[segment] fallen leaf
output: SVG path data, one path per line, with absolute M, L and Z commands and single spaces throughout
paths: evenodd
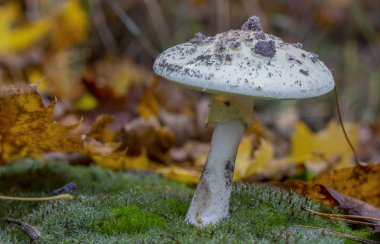
M 253 134 L 243 138 L 238 150 L 236 159 L 234 176 L 234 180 L 246 180 L 251 181 L 261 179 L 280 179 L 287 175 L 291 175 L 295 166 L 293 162 L 285 160 L 280 160 L 274 159 L 274 148 L 273 144 L 269 141 L 263 138 L 261 138 L 256 150 L 254 150 L 254 138 Z
M 58 124 L 52 117 L 54 106 L 54 102 L 47 107 L 43 105 L 40 95 L 37 92 L 35 85 L 13 85 L 0 87 L 0 136 L 1 140 L 0 153 L 0 163 L 10 162 L 28 156 L 33 156 L 37 157 L 43 153 L 48 152 L 84 152 L 82 139 L 78 136 L 71 136 L 70 132 L 77 127 L 77 124 L 67 126 Z
M 119 60 L 111 57 L 105 59 L 97 62 L 91 69 L 87 69 L 84 73 L 84 79 L 92 86 L 96 87 L 99 93 L 103 94 L 95 94 L 102 96 L 102 95 L 108 99 L 110 97 L 117 99 L 124 98 L 128 95 L 130 90 L 134 85 L 145 86 L 148 84 L 151 78 L 151 73 L 145 69 L 139 66 L 134 62 L 130 60 L 126 59 Z
M 336 158 L 338 155 L 340 159 L 334 166 L 336 168 L 346 167 L 352 165 L 352 151 L 346 140 L 339 124 L 333 121 L 331 121 L 324 130 L 314 133 L 302 122 L 298 123 L 296 127 L 296 130 L 291 140 L 292 150 L 290 157 L 292 159 L 301 159 L 304 161 L 320 161 L 321 158 L 328 159 Z M 347 124 L 345 127 L 351 141 L 353 145 L 357 145 L 357 126 L 352 124 Z
M 333 189 L 349 196 L 354 197 L 358 199 L 366 202 L 376 207 L 380 207 L 380 164 L 370 164 L 367 166 L 357 166 L 348 168 L 333 170 L 333 171 L 324 173 L 312 179 L 311 184 L 319 184 Z
M 157 168 L 153 162 L 148 158 L 147 153 L 145 148 L 143 148 L 139 155 L 135 156 L 126 156 L 126 151 L 119 152 L 113 151 L 113 153 L 108 155 L 94 154 L 91 157 L 97 165 L 107 168 L 115 169 L 132 170 L 144 170 L 149 169 L 153 170 L 153 169 Z
M 166 153 L 174 143 L 175 139 L 174 134 L 166 127 L 162 127 L 156 117 L 151 117 L 150 119 L 146 120 L 142 118 L 135 119 L 126 124 L 123 128 L 122 135 L 122 141 L 124 146 L 128 148 L 128 155 L 135 155 L 134 152 L 138 152 L 143 148 L 147 149 L 147 152 L 150 157 L 162 162 L 168 162 L 169 157 Z
M 271 185 L 284 189 L 288 191 L 295 191 L 300 195 L 312 200 L 316 201 L 323 205 L 328 206 L 336 206 L 339 204 L 336 200 L 325 194 L 324 193 L 321 188 L 321 185 L 313 185 L 301 180 L 287 180 L 289 181 L 281 182 L 271 182 Z
M 145 93 L 139 102 L 137 106 L 137 111 L 140 117 L 144 119 L 148 119 L 152 117 L 157 117 L 158 115 L 159 110 L 159 106 L 156 95 L 154 90 L 157 85 L 157 79 L 154 75 L 153 77 L 151 86 L 145 91 Z
M 10 2 L 5 5 L 0 7 L 0 34 L 1 38 L 0 45 L 0 53 L 9 53 L 21 51 L 32 46 L 39 40 L 46 36 L 51 27 L 50 21 L 46 18 L 42 18 L 32 23 L 28 23 L 20 22 L 21 16 L 21 8 L 16 2 Z
M 116 137 L 116 132 L 112 131 L 107 128 L 114 120 L 115 119 L 111 116 L 107 115 L 99 115 L 96 119 L 92 126 L 90 130 L 86 135 L 95 139 L 102 142 L 114 142 Z
M 87 38 L 88 28 L 89 26 L 87 13 L 86 13 L 79 0 L 67 0 L 63 5 L 52 19 L 53 25 L 50 36 L 52 45 L 54 49 L 61 49 L 84 42 Z
M 90 93 L 86 91 L 81 96 L 75 103 L 75 107 L 80 111 L 89 111 L 95 109 L 99 104 L 98 100 Z
M 81 82 L 81 71 L 83 56 L 79 53 L 72 50 L 61 50 L 63 51 L 56 52 L 46 60 L 43 64 L 43 73 L 45 77 L 44 81 L 46 84 L 46 88 L 44 91 L 51 95 L 63 100 L 75 101 L 81 98 L 83 94 L 84 88 Z
M 331 188 L 321 185 L 320 185 L 325 195 L 329 195 L 329 197 L 334 199 L 334 200 L 338 202 L 339 207 L 344 210 L 347 214 L 354 215 L 376 218 L 380 219 L 380 209 L 373 206 L 363 201 L 357 199 L 353 197 L 348 196 Z M 369 222 L 374 223 L 380 225 L 380 221 L 372 220 L 368 220 Z M 380 230 L 380 227 L 376 227 L 377 230 Z
M 186 183 L 190 183 L 195 184 L 199 182 L 200 177 L 201 173 L 200 172 L 193 169 L 188 169 L 180 167 L 173 166 L 169 166 L 169 167 L 160 168 L 155 171 L 160 174 L 161 174 L 165 177 L 169 179 L 170 179 Z

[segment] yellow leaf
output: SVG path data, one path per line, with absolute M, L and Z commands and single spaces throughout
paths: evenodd
M 84 92 L 80 98 L 80 99 L 75 102 L 75 106 L 78 110 L 85 111 L 89 111 L 94 109 L 98 106 L 99 102 L 98 101 L 92 94 L 88 92 Z
M 253 161 L 248 167 L 245 175 L 245 179 L 256 174 L 263 172 L 267 170 L 267 166 L 271 164 L 273 160 L 274 153 L 274 149 L 272 144 L 268 141 L 262 138 L 259 149 L 254 153 L 254 157 Z
M 179 167 L 173 166 L 168 166 L 170 167 L 161 168 L 157 169 L 156 172 L 163 175 L 165 177 L 169 179 L 170 179 L 186 183 L 191 183 L 195 184 L 199 182 L 200 176 L 200 172 L 192 169 L 187 169 Z
M 48 152 L 84 152 L 83 143 L 80 137 L 70 135 L 70 132 L 78 126 L 76 125 L 66 126 L 58 124 L 52 117 L 54 107 L 54 103 L 46 107 L 42 103 L 40 95 L 36 92 L 36 86 L 32 85 L 26 85 L 14 86 L 10 86 L 0 87 L 0 135 L 1 139 L 0 150 L 0 164 L 5 161 L 13 161 L 28 156 L 38 156 L 43 153 Z
M 352 152 L 345 138 L 340 125 L 333 121 L 331 121 L 324 130 L 314 133 L 309 130 L 303 122 L 297 123 L 295 135 L 292 138 L 292 149 L 291 158 L 302 158 L 311 161 L 319 161 L 322 159 L 330 159 L 339 155 L 340 159 L 336 166 L 337 167 L 349 166 L 352 162 Z M 352 124 L 345 125 L 349 137 L 354 146 L 357 144 L 357 126 Z
M 14 24 L 19 20 L 20 14 L 20 8 L 15 2 L 11 2 L 4 6 L 0 7 L 0 35 L 1 39 L 0 44 L 0 53 L 5 53 L 16 52 L 21 51 L 33 45 L 47 34 L 51 27 L 50 21 L 46 18 L 42 18 L 32 23 L 23 23 L 16 25 Z
M 95 163 L 100 166 L 108 168 L 117 169 L 140 170 L 153 169 L 155 168 L 154 164 L 150 161 L 147 155 L 146 149 L 143 148 L 141 154 L 137 156 L 128 156 L 130 157 L 125 156 L 125 152 L 115 152 L 109 155 L 104 156 L 99 154 L 99 155 L 94 154 L 92 155 L 91 156 Z
M 61 10 L 54 19 L 54 28 L 52 28 L 51 39 L 52 45 L 54 49 L 61 49 L 72 45 L 79 44 L 86 40 L 88 32 L 88 17 L 86 13 L 81 5 L 79 0 L 68 0 L 65 4 Z
M 157 99 L 154 90 L 157 84 L 157 78 L 153 77 L 153 81 L 151 87 L 147 90 L 137 106 L 137 110 L 141 118 L 146 119 L 157 116 L 159 108 L 158 100 Z
M 307 125 L 301 122 L 300 122 L 298 123 L 297 123 L 294 135 L 293 135 L 291 140 L 292 150 L 291 156 L 294 157 L 299 157 L 305 155 L 306 155 L 311 158 L 311 155 L 314 149 L 313 135 L 311 131 L 307 126 Z
M 258 175 L 264 173 L 268 167 L 272 167 L 273 158 L 274 152 L 273 145 L 268 141 L 261 138 L 259 148 L 254 152 L 252 157 L 252 149 L 253 151 L 252 143 L 254 136 L 251 135 L 244 138 L 241 143 L 239 147 L 237 155 L 234 175 L 234 179 L 244 179 Z
M 46 79 L 43 78 L 43 76 L 39 70 L 35 68 L 28 68 L 26 71 L 27 79 L 30 83 L 35 84 L 38 86 L 39 91 L 43 92 L 47 91 L 47 84 Z
M 252 151 L 253 149 L 252 142 L 254 135 L 249 135 L 251 136 L 244 137 L 241 142 L 238 149 L 236 158 L 235 163 L 234 175 L 234 179 L 243 179 L 246 174 L 247 170 L 252 162 Z

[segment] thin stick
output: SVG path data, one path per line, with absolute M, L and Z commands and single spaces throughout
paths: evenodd
M 38 201 L 36 202 L 45 201 L 55 200 L 68 199 L 73 199 L 73 196 L 69 194 L 61 194 L 59 195 L 47 197 L 18 197 L 4 196 L 0 196 L 0 200 L 4 200 L 21 201 Z
M 356 152 L 350 140 L 349 139 L 344 126 L 341 114 L 339 102 L 337 90 L 336 86 L 335 85 L 334 90 L 335 98 L 339 121 L 341 125 L 341 127 L 347 142 L 349 145 L 354 155 L 355 161 L 355 163 L 359 166 L 365 166 L 361 164 L 359 160 Z
M 318 212 L 317 211 L 306 208 L 304 209 L 309 212 L 317 215 L 320 216 L 324 217 L 338 221 L 350 223 L 355 224 L 360 224 L 374 226 L 379 226 L 380 228 L 380 224 L 365 222 L 353 220 L 343 218 L 341 218 L 345 216 L 340 216 L 337 214 L 329 214 Z
M 295 225 L 295 227 L 307 229 L 311 231 L 319 232 L 320 234 L 324 234 L 324 233 L 328 234 L 333 235 L 351 240 L 363 243 L 374 244 L 379 244 L 379 242 L 378 241 L 374 241 L 362 238 L 349 235 L 344 233 L 333 231 L 329 229 L 320 228 L 316 227 L 309 226 Z
M 116 40 L 115 40 L 109 27 L 108 27 L 104 11 L 103 12 L 102 6 L 100 0 L 92 0 L 94 1 L 89 1 L 90 9 L 95 28 L 99 35 L 101 41 L 108 51 L 116 51 L 117 47 Z
M 380 227 L 380 224 L 373 223 L 360 221 L 352 220 L 343 218 L 335 217 L 326 216 L 327 218 L 341 222 L 344 222 L 353 224 L 364 225 L 375 226 Z
M 367 216 L 354 215 L 338 214 L 330 214 L 330 216 L 334 217 L 347 218 L 358 219 L 371 220 L 376 221 L 380 221 L 380 218 L 371 217 Z
M 154 58 L 158 56 L 158 52 L 149 41 L 146 37 L 143 36 L 141 31 L 139 27 L 137 25 L 132 19 L 129 15 L 127 15 L 121 7 L 116 1 L 106 1 L 106 2 L 129 31 L 137 40 L 144 49 Z
M 20 220 L 9 218 L 3 218 L 5 219 L 1 219 L 5 222 L 13 225 L 22 230 L 31 240 L 35 240 L 36 241 L 40 239 L 41 238 L 41 234 L 36 227 L 33 226 Z
M 163 16 L 161 7 L 157 1 L 158 0 L 142 0 L 145 4 L 151 19 L 157 35 L 162 49 L 168 46 L 168 37 L 170 36 L 170 32 L 167 24 L 166 23 L 164 16 Z

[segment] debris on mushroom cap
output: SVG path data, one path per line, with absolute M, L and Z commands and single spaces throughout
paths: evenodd
M 259 40 L 254 47 L 253 50 L 254 53 L 259 54 L 265 57 L 273 58 L 275 56 L 276 52 L 275 44 L 273 40 L 265 41 Z
M 251 16 L 241 27 L 241 30 L 244 31 L 259 31 L 259 32 L 263 31 L 261 25 L 260 26 L 260 21 L 259 17 L 255 16 Z
M 262 40 L 266 39 L 265 35 L 266 34 L 262 31 L 258 32 L 255 32 L 254 35 L 257 40 L 263 39 Z
M 274 35 L 264 33 L 261 28 L 258 17 L 251 17 L 243 26 L 241 30 L 230 30 L 211 37 L 198 33 L 189 42 L 177 45 L 165 51 L 157 58 L 153 67 L 155 73 L 163 77 L 177 82 L 189 88 L 211 93 L 232 93 L 271 99 L 292 98 L 303 98 L 321 95 L 333 89 L 334 83 L 332 75 L 328 68 L 319 60 L 317 55 L 303 50 L 300 43 L 290 45 Z
M 291 45 L 297 48 L 300 48 L 300 50 L 303 46 L 303 44 L 298 42 L 296 43 L 291 43 Z
M 194 38 L 189 41 L 191 43 L 200 45 L 207 44 L 211 43 L 214 39 L 211 37 L 207 37 L 201 33 L 199 32 L 197 33 L 196 33 Z

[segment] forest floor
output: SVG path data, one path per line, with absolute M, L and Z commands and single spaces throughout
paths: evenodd
M 345 223 L 336 222 L 312 215 L 302 207 L 324 212 L 337 212 L 336 209 L 326 208 L 297 195 L 263 184 L 255 184 L 251 185 L 235 183 L 231 200 L 230 217 L 216 226 L 208 226 L 202 230 L 187 224 L 183 221 L 193 193 L 193 187 L 167 180 L 153 173 L 117 172 L 96 167 L 71 166 L 61 162 L 50 162 L 46 164 L 36 160 L 26 159 L 11 165 L 0 168 L 0 195 L 25 196 L 48 196 L 53 190 L 74 181 L 78 188 L 72 192 L 74 198 L 70 200 L 61 200 L 38 203 L 7 201 L 1 201 L 0 217 L 22 220 L 38 229 L 41 234 L 40 243 L 143 243 L 264 243 L 283 242 L 314 243 L 318 242 L 331 243 L 349 243 L 354 241 L 346 239 L 345 235 L 373 240 L 375 237 L 366 229 L 353 230 Z M 2 221 L 0 225 L 0 243 L 25 243 L 30 239 L 27 235 L 13 225 Z

